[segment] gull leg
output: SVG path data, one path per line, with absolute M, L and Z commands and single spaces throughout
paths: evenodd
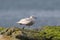
M 25 29 L 25 25 L 23 25 L 22 29 L 24 30 Z
M 24 29 L 26 27 L 21 28 Z

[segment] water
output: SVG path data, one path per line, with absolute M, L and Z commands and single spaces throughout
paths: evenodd
M 19 25 L 15 23 L 22 18 L 29 17 L 31 15 L 36 15 L 34 16 L 38 17 L 36 24 L 35 23 L 34 27 L 48 25 L 60 25 L 60 0 L 0 0 L 0 26 L 6 26 L 4 27 L 13 26 L 19 26 Z

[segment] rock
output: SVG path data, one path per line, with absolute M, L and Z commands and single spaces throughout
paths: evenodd
M 14 38 L 10 36 L 2 35 L 0 35 L 0 40 L 20 40 L 15 38 Z
M 0 35 L 0 40 L 10 40 L 12 39 L 8 36 Z

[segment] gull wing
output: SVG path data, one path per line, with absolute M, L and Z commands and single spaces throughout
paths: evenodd
M 29 18 L 24 18 L 26 19 L 22 19 L 18 22 L 16 23 L 26 24 L 30 23 L 32 20 Z

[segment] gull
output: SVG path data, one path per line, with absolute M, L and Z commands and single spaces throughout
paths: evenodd
M 36 17 L 35 16 L 31 16 L 28 18 L 24 18 L 17 22 L 18 24 L 22 25 L 29 26 L 29 27 L 33 25 L 35 22 Z M 25 28 L 24 26 L 23 29 Z

